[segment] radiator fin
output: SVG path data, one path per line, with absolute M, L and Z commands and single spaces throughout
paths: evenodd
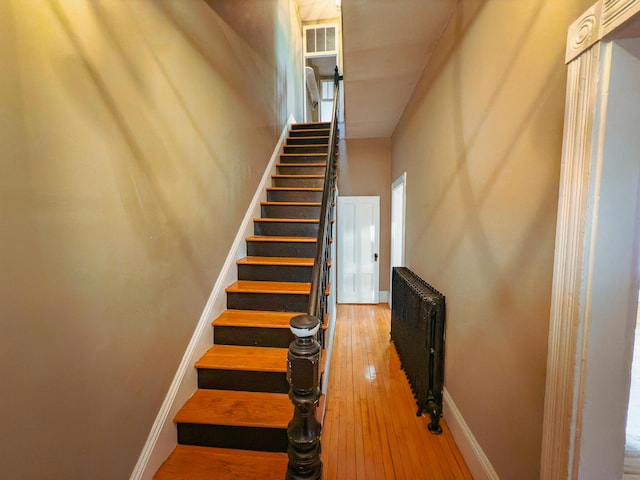
M 442 432 L 439 422 L 442 412 L 444 378 L 445 308 L 445 296 L 438 291 L 406 267 L 394 267 L 392 277 L 391 339 L 395 344 L 404 371 L 412 388 L 418 407 L 417 415 L 427 412 L 432 417 L 428 428 L 433 434 Z

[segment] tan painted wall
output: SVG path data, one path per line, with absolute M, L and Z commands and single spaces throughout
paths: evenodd
M 214 1 L 169 1 L 12 0 L 0 2 L 0 296 L 0 355 L 3 423 L 0 444 L 3 479 L 128 479 L 247 207 L 290 112 L 301 118 L 302 86 L 300 23 L 290 0 Z
M 370 139 L 347 139 L 341 142 L 340 148 L 338 187 L 340 196 L 380 196 L 380 291 L 389 291 L 390 231 L 390 192 L 392 180 L 390 174 L 391 143 L 389 138 L 372 138 Z
M 567 27 L 593 0 L 491 0 L 484 2 L 463 0 L 427 70 L 420 82 L 392 138 L 392 179 L 407 170 L 407 223 L 406 256 L 408 266 L 447 296 L 446 387 L 502 480 L 538 479 L 558 183 L 560 166 L 566 72 L 563 62 Z

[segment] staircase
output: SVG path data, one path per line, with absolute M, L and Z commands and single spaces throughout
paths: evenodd
M 289 386 L 286 376 L 288 344 L 295 338 L 289 329 L 289 321 L 293 316 L 307 313 L 310 291 L 310 281 L 316 248 L 330 129 L 330 123 L 293 124 L 267 194 L 267 201 L 261 204 L 261 218 L 254 218 L 254 235 L 247 238 L 247 257 L 237 261 L 238 281 L 227 288 L 227 309 L 213 323 L 214 343 L 210 350 L 194 364 L 198 374 L 198 389 L 176 415 L 178 445 L 154 476 L 155 480 L 197 479 L 284 479 L 287 468 L 287 426 L 293 415 L 293 406 L 287 394 Z

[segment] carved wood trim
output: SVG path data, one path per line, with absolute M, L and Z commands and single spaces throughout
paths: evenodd
M 600 41 L 623 34 L 634 18 L 640 18 L 640 0 L 599 0 L 569 27 L 565 60 L 569 65 L 560 187 L 550 322 L 548 360 L 545 398 L 540 478 L 544 480 L 575 479 L 578 474 L 576 466 L 580 451 L 579 433 L 581 428 L 582 409 L 580 397 L 584 387 L 581 367 L 584 338 L 588 333 L 588 324 L 581 301 L 588 301 L 583 290 L 590 274 L 585 258 L 590 226 L 587 214 L 591 195 L 590 186 L 594 141 L 599 134 L 596 116 L 602 49 Z
M 637 14 L 640 13 L 640 2 L 637 0 L 603 0 L 602 19 L 602 31 L 601 38 L 613 32 Z
M 599 41 L 610 35 L 614 34 L 617 30 L 636 16 L 640 14 L 640 0 L 599 0 L 582 15 L 569 27 L 566 47 L 565 62 L 569 63 Z
M 591 7 L 582 15 L 569 27 L 566 50 L 565 61 L 570 62 L 596 43 L 601 39 L 601 28 L 602 6 L 601 1 L 599 1 Z
M 571 477 L 568 473 L 573 439 L 572 435 L 574 403 L 577 394 L 574 390 L 577 346 L 580 323 L 580 290 L 582 285 L 584 248 L 583 235 L 585 228 L 589 194 L 591 148 L 594 131 L 594 110 L 588 107 L 596 102 L 599 56 L 600 48 L 597 46 L 579 57 L 569 65 L 563 149 L 555 253 L 548 358 L 543 427 L 541 479 L 552 480 Z

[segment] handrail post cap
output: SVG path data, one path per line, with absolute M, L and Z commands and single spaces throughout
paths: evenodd
M 305 338 L 310 337 L 316 334 L 319 330 L 320 322 L 318 318 L 314 316 L 310 315 L 299 315 L 294 317 L 290 321 L 290 329 L 297 337 L 301 338 Z

